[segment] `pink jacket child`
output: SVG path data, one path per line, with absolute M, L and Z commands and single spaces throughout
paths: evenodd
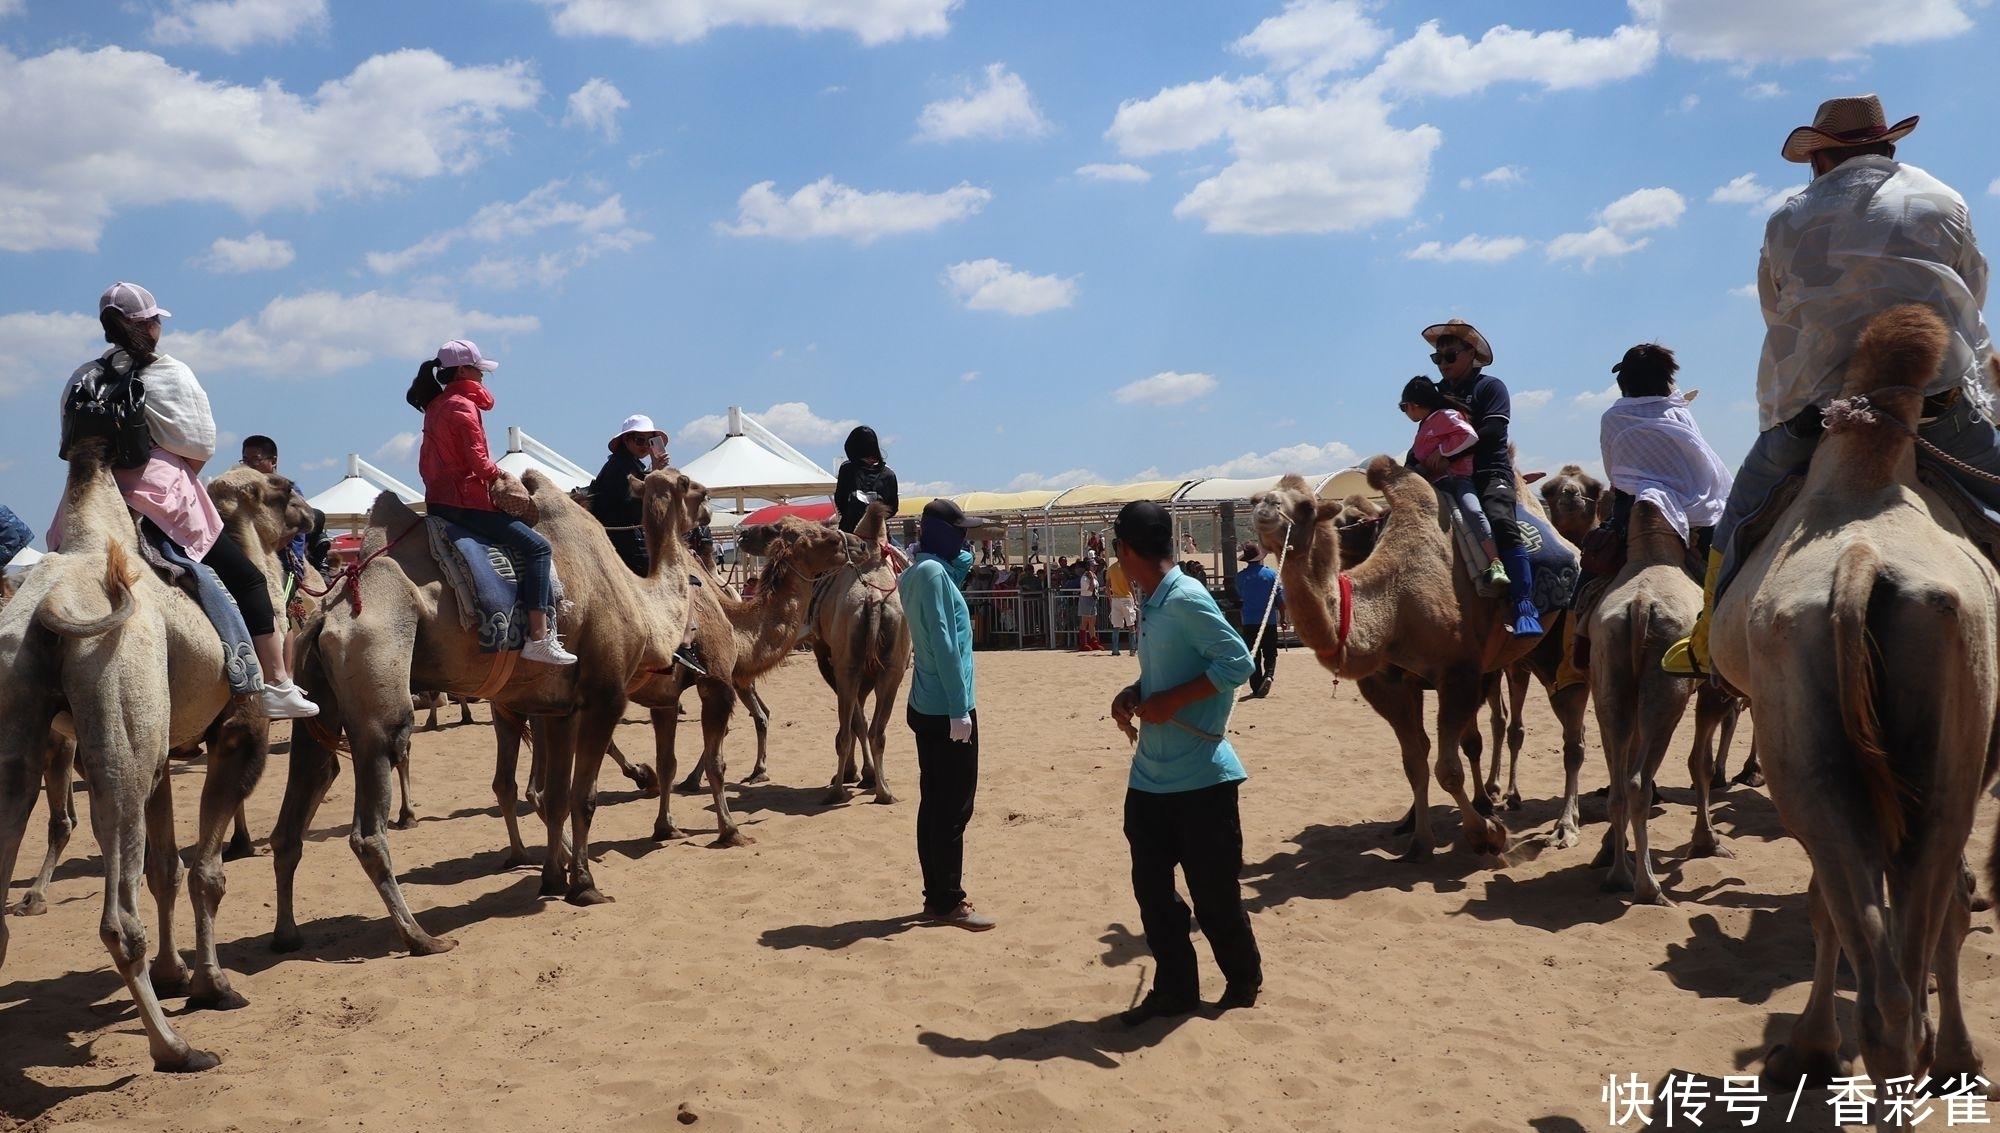
M 1478 439 L 1477 433 L 1462 413 L 1453 408 L 1442 408 L 1431 412 L 1421 420 L 1412 452 L 1421 466 L 1433 456 L 1446 458 L 1449 475 L 1453 477 L 1470 477 L 1473 470 L 1473 449 Z

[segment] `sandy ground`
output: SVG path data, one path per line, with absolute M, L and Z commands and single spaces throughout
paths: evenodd
M 222 1054 L 222 1067 L 189 1079 L 153 1073 L 136 1016 L 96 937 L 100 867 L 86 830 L 58 875 L 50 916 L 18 920 L 0 991 L 0 1128 L 130 1130 L 515 1129 L 714 1130 L 1530 1129 L 1551 1133 L 1612 1128 L 1599 1094 L 1608 1073 L 1656 1081 L 1671 1068 L 1739 1074 L 1786 1032 L 1805 999 L 1811 959 L 1803 861 L 1763 793 L 1736 787 L 1717 808 L 1732 859 L 1684 860 L 1692 826 L 1680 738 L 1654 828 L 1674 908 L 1636 908 L 1602 891 L 1588 861 L 1603 830 L 1603 800 L 1586 799 L 1585 848 L 1535 852 L 1560 802 L 1559 732 L 1541 697 L 1532 698 L 1515 853 L 1505 863 L 1448 850 L 1422 866 L 1389 861 L 1389 828 L 1409 801 L 1390 733 L 1356 696 L 1290 651 L 1272 697 L 1240 706 L 1231 726 L 1245 762 L 1246 895 L 1266 961 L 1266 993 L 1256 1008 L 1124 1030 L 1111 1021 L 1149 978 L 1118 825 L 1127 747 L 1104 713 L 1133 660 L 1056 654 L 980 655 L 984 778 L 968 847 L 967 888 L 1001 926 L 983 936 L 911 923 L 921 898 L 913 845 L 917 775 L 899 708 L 888 765 L 899 804 L 820 805 L 831 766 L 832 703 L 809 665 L 793 661 L 770 678 L 774 783 L 735 794 L 756 846 L 731 850 L 650 841 L 654 807 L 609 768 L 598 823 L 599 882 L 618 902 L 586 911 L 537 898 L 533 871 L 497 872 L 505 839 L 490 792 L 492 733 L 483 725 L 418 736 L 413 757 L 420 827 L 392 839 L 406 893 L 425 927 L 459 941 L 447 956 L 407 958 L 346 844 L 350 776 L 333 787 L 299 877 L 306 952 L 280 958 L 268 950 L 273 880 L 268 858 L 233 863 L 221 923 L 224 960 L 250 1007 L 178 1019 L 192 1043 Z M 1982 915 L 1964 950 L 1966 997 L 1976 1037 L 2000 1038 L 2000 973 L 1991 921 Z M 253 829 L 268 832 L 283 786 L 277 759 L 251 804 Z M 191 841 L 199 765 L 176 767 L 182 841 Z M 15 900 L 43 850 L 39 813 L 8 897 Z M 675 799 L 682 821 L 713 836 L 705 799 Z M 636 713 L 617 738 L 629 751 L 651 750 Z M 729 745 L 738 775 L 751 763 L 747 720 Z M 1592 721 L 1586 790 L 1606 781 Z M 1986 802 L 1974 848 L 1982 861 L 1995 814 Z M 1207 998 L 1222 989 L 1203 946 Z

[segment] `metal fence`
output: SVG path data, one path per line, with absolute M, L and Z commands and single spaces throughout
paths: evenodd
M 1047 649 L 1071 650 L 1078 647 L 1078 595 L 1072 591 L 967 590 L 964 594 L 971 618 L 974 650 Z M 1108 647 L 1113 642 L 1109 611 L 1110 599 L 1107 594 L 1099 600 L 1098 635 Z M 1288 623 L 1274 628 L 1282 645 L 1297 643 Z M 1236 618 L 1233 598 L 1217 595 L 1227 617 Z M 1121 631 L 1120 648 L 1137 648 L 1130 631 Z

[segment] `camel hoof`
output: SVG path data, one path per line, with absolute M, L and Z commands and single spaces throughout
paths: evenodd
M 400 814 L 395 821 L 391 823 L 391 829 L 402 831 L 413 829 L 416 824 L 416 817 L 413 812 L 406 811 Z
M 1428 844 L 1414 843 L 1396 858 L 1397 862 L 1413 864 L 1429 861 L 1434 855 L 1434 847 Z
M 444 954 L 456 948 L 458 943 L 453 939 L 436 937 L 426 935 L 417 938 L 409 942 L 408 951 L 411 956 L 428 956 Z
M 675 825 L 669 824 L 664 826 L 656 825 L 652 834 L 653 840 L 663 842 L 684 839 L 688 837 L 688 832 Z
M 254 845 L 249 843 L 238 843 L 232 841 L 224 846 L 221 852 L 221 859 L 225 862 L 235 861 L 255 857 L 256 853 Z
M 753 837 L 744 833 L 740 829 L 732 828 L 720 834 L 716 840 L 710 844 L 711 848 L 740 848 L 754 845 L 756 841 Z
M 1468 844 L 1475 852 L 1492 855 L 1504 854 L 1509 845 L 1509 836 L 1504 826 L 1497 821 L 1489 819 L 1480 829 L 1468 830 Z
M 1649 893 L 1635 894 L 1634 903 L 1666 908 L 1674 907 L 1675 903 L 1662 889 L 1655 888 Z
M 889 805 L 896 803 L 897 799 L 894 795 L 884 789 L 876 792 L 873 800 L 876 804 Z
M 1740 773 L 1731 780 L 1734 784 L 1755 788 L 1763 788 L 1766 784 L 1765 778 L 1760 771 L 1747 770 Z
M 696 772 L 675 786 L 674 790 L 676 794 L 691 795 L 697 795 L 706 793 L 706 789 L 700 779 L 699 768 Z
M 525 854 L 510 851 L 503 859 L 499 868 L 499 872 L 508 872 L 530 866 L 534 864 Z
M 274 932 L 270 947 L 273 952 L 282 954 L 298 952 L 304 948 L 304 941 L 302 935 L 294 929 L 289 931 L 281 930 Z
M 1705 858 L 1709 857 L 1725 859 L 1732 859 L 1737 856 L 1726 846 L 1717 841 L 1711 841 L 1706 843 L 1697 843 L 1690 848 L 1689 856 L 1693 858 Z
M 1981 913 L 1989 911 L 1994 907 L 1994 900 L 1987 896 L 1976 894 L 1969 899 L 1969 911 L 1973 913 Z
M 1604 880 L 1601 886 L 1602 891 L 1609 893 L 1633 892 L 1635 887 L 1632 877 L 1613 873 Z
M 1580 832 L 1572 827 L 1558 826 L 1552 836 L 1551 844 L 1555 849 L 1572 849 L 1580 843 Z
M 1404 836 L 1413 833 L 1415 829 L 1415 812 L 1413 807 L 1391 831 L 1393 836 Z
M 190 996 L 186 1003 L 187 1010 L 216 1011 L 232 1011 L 247 1007 L 250 1001 L 232 988 L 225 988 L 219 990 Z
M 755 785 L 764 784 L 770 782 L 770 778 L 767 772 L 761 771 L 757 771 L 743 781 L 743 785 Z
M 182 1074 L 203 1072 L 220 1065 L 221 1059 L 213 1053 L 190 1048 L 185 1056 L 177 1062 L 156 1061 L 154 1065 L 156 1072 Z
M 1523 797 L 1517 792 L 1511 792 L 1504 797 L 1504 808 L 1509 811 L 1521 811 L 1524 807 Z
M 565 899 L 570 904 L 581 907 L 586 907 L 614 902 L 614 898 L 604 894 L 594 886 L 585 886 L 570 890 Z
M 1762 1080 L 1768 1087 L 1791 1092 L 1803 1078 L 1809 1088 L 1827 1088 L 1835 1078 L 1852 1076 L 1852 1063 L 1833 1052 L 1799 1053 L 1788 1044 L 1777 1044 L 1766 1054 Z
M 560 876 L 551 878 L 545 871 L 538 888 L 538 896 L 546 898 L 565 895 L 568 887 L 566 880 Z
M 838 805 L 850 801 L 852 795 L 846 786 L 835 784 L 822 798 L 823 805 Z
M 172 998 L 188 995 L 191 983 L 191 972 L 184 969 L 176 973 L 171 972 L 163 973 L 156 970 L 149 976 L 156 995 L 162 998 Z
M 7 912 L 17 916 L 38 916 L 45 915 L 48 911 L 48 905 L 45 897 L 38 893 L 31 893 L 23 897 L 20 902 L 10 908 Z
M 659 798 L 660 791 L 657 773 L 651 765 L 636 765 L 632 773 L 629 777 L 645 798 Z

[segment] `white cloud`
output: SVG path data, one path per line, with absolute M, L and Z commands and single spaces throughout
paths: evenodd
M 1473 95 L 1498 82 L 1527 82 L 1552 90 L 1582 89 L 1630 78 L 1649 70 L 1660 50 L 1657 32 L 1647 27 L 1621 26 L 1606 37 L 1579 37 L 1570 31 L 1528 32 L 1502 24 L 1489 29 L 1476 44 L 1463 36 L 1442 34 L 1439 21 L 1427 21 L 1408 39 L 1391 48 L 1369 81 L 1406 94 L 1453 96 Z
M 1529 246 L 1529 241 L 1519 237 L 1505 237 L 1485 238 L 1475 234 L 1464 237 L 1448 246 L 1437 240 L 1424 242 L 1405 254 L 1407 259 L 1447 262 L 1499 263 L 1516 256 Z
M 749 187 L 739 198 L 736 224 L 716 223 L 719 231 L 736 236 L 766 236 L 796 239 L 839 237 L 864 245 L 886 235 L 925 231 L 978 213 L 992 198 L 992 192 L 963 182 L 941 193 L 880 191 L 866 192 L 837 183 L 829 176 L 805 186 L 787 198 L 777 195 L 770 180 Z
M 1589 391 L 1575 395 L 1573 405 L 1578 408 L 1586 410 L 1601 411 L 1617 401 L 1622 395 L 1615 382 L 1602 391 Z
M 1025 472 L 1012 478 L 1002 490 L 1009 491 L 1058 490 L 1089 484 L 1103 483 L 1105 479 L 1091 469 L 1075 468 L 1050 475 L 1045 475 L 1039 472 Z
M 233 54 L 257 43 L 284 43 L 308 28 L 324 31 L 328 25 L 327 0 L 172 0 L 168 10 L 156 16 L 149 32 L 151 40 L 162 44 L 208 46 Z
M 1360 459 L 1355 450 L 1345 443 L 1335 441 L 1319 445 L 1304 443 L 1287 446 L 1264 453 L 1245 453 L 1229 460 L 1185 471 L 1180 478 L 1189 479 L 1265 477 L 1292 472 L 1304 473 L 1341 470 L 1352 466 Z
M 453 301 L 371 291 L 356 295 L 321 291 L 275 298 L 256 314 L 218 330 L 177 331 L 169 328 L 165 348 L 199 372 L 238 370 L 279 378 L 339 372 L 380 359 L 418 361 L 434 353 L 439 343 L 455 338 L 536 331 L 540 324 L 534 316 L 503 316 L 461 308 Z
M 78 313 L 58 312 L 23 312 L 0 315 L 0 396 L 7 396 L 40 384 L 51 390 L 49 411 L 53 414 L 54 391 L 78 366 L 100 354 L 104 348 L 101 327 L 96 317 Z
M 541 91 L 526 63 L 461 68 L 427 50 L 406 50 L 367 59 L 347 75 L 301 97 L 272 82 L 252 87 L 205 80 L 152 54 L 108 47 L 88 53 L 69 47 L 21 60 L 0 49 L 0 136 L 9 139 L 8 159 L 0 164 L 0 251 L 93 250 L 108 218 L 124 208 L 187 201 L 221 203 L 253 218 L 279 208 L 312 209 L 326 196 L 380 192 L 413 180 L 468 171 L 506 142 L 501 116 L 534 105 Z
M 1139 165 L 1128 163 L 1107 164 L 1101 163 L 1094 163 L 1079 167 L 1075 172 L 1086 180 L 1143 183 L 1151 180 L 1151 174 Z
M 1637 234 L 1674 226 L 1685 211 L 1685 200 L 1672 189 L 1660 187 L 1638 190 L 1607 205 L 1597 216 L 1598 225 L 1588 232 L 1563 234 L 1550 241 L 1546 250 L 1550 260 L 1576 259 L 1589 268 L 1599 259 L 1621 256 L 1642 249 L 1651 239 Z
M 1753 301 L 1760 301 L 1759 286 L 1753 281 L 1729 290 L 1729 294 L 1736 297 L 1749 299 Z
M 1767 81 L 1754 84 L 1746 88 L 1744 92 L 1747 97 L 1754 99 L 1772 99 L 1782 97 L 1787 93 L 1781 85 L 1775 82 Z
M 1700 95 L 1693 93 L 1684 95 L 1680 103 L 1680 110 L 1684 113 L 1692 112 L 1700 103 Z
M 1973 28 L 1965 0 L 1756 0 L 1752 4 L 1722 0 L 1627 0 L 1633 16 L 1657 29 L 1672 52 L 1689 58 L 1749 62 L 1852 58 L 1874 46 L 1922 42 L 1955 36 Z
M 1523 390 L 1511 395 L 1511 403 L 1513 407 L 1529 410 L 1538 410 L 1547 406 L 1553 399 L 1556 392 L 1552 389 Z
M 1759 214 L 1769 214 L 1806 187 L 1803 183 L 1775 191 L 1760 183 L 1754 173 L 1746 173 L 1715 189 L 1708 198 L 1711 203 L 1748 205 Z
M 1238 81 L 1218 77 L 1204 81 L 1165 88 L 1149 99 L 1122 101 L 1105 136 L 1126 156 L 1139 157 L 1190 150 L 1223 138 L 1235 124 L 1251 114 L 1251 103 L 1270 97 L 1271 83 L 1258 76 Z
M 819 417 L 806 402 L 780 402 L 763 411 L 749 414 L 764 426 L 792 445 L 819 446 L 841 443 L 860 422 L 852 419 L 836 420 Z M 709 443 L 722 439 L 727 433 L 727 415 L 707 415 L 688 422 L 674 435 L 682 442 Z
M 1147 378 L 1132 381 L 1115 391 L 1114 396 L 1120 403 L 1162 406 L 1178 405 L 1204 396 L 1216 389 L 1219 382 L 1207 373 L 1186 373 L 1164 371 Z
M 714 29 L 732 26 L 782 27 L 802 31 L 848 31 L 870 46 L 910 37 L 943 35 L 949 28 L 948 16 L 961 0 L 538 0 L 554 10 L 552 21 L 557 32 L 563 35 L 620 37 L 641 43 L 688 42 L 701 39 Z
M 258 230 L 241 239 L 219 238 L 212 243 L 208 253 L 194 262 L 212 272 L 235 274 L 283 268 L 291 264 L 296 256 L 290 242 L 271 238 Z
M 1033 315 L 1073 305 L 1078 289 L 1077 277 L 1064 278 L 1054 275 L 1037 276 L 996 259 L 988 258 L 952 264 L 945 269 L 944 280 L 946 287 L 965 308 L 972 310 L 992 310 L 1018 316 Z
M 21 14 L 25 9 L 25 0 L 0 0 L 0 18 Z
M 563 179 L 542 185 L 517 201 L 491 203 L 479 209 L 465 224 L 436 233 L 397 252 L 368 252 L 364 258 L 370 269 L 380 275 L 399 274 L 464 242 L 506 246 L 513 249 L 545 232 L 560 231 L 573 245 L 536 254 L 513 251 L 506 255 L 484 257 L 470 269 L 473 280 L 488 287 L 513 288 L 530 282 L 550 286 L 576 268 L 608 252 L 631 250 L 651 240 L 651 235 L 630 226 L 620 195 L 614 194 L 590 205 L 568 196 L 569 182 Z
M 1351 0 L 1290 0 L 1282 14 L 1267 19 L 1231 46 L 1239 54 L 1264 57 L 1273 69 L 1312 82 L 1334 73 L 1346 71 L 1375 57 L 1390 42 L 1391 34 L 1368 19 L 1362 4 Z
M 374 460 L 406 463 L 416 456 L 422 443 L 420 433 L 406 431 L 396 434 L 377 449 L 373 455 Z
M 1459 183 L 1460 189 L 1470 189 L 1481 185 L 1505 188 L 1525 183 L 1525 177 L 1520 167 L 1509 165 L 1495 168 L 1475 178 L 1463 178 Z
M 979 371 L 975 370 L 971 370 L 961 374 L 959 380 L 963 383 L 971 383 L 977 381 L 981 375 Z
M 1003 63 L 992 63 L 985 68 L 985 85 L 958 98 L 942 100 L 925 105 L 919 117 L 918 140 L 943 141 L 965 139 L 999 139 L 1018 136 L 1041 137 L 1051 129 L 1037 108 L 1024 80 L 1007 70 Z
M 566 126 L 575 126 L 598 134 L 608 143 L 617 141 L 619 135 L 618 114 L 631 105 L 616 86 L 607 79 L 592 77 L 568 97 L 566 114 L 562 124 Z
M 341 466 L 342 460 L 337 457 L 327 457 L 300 462 L 297 467 L 300 472 L 309 472 L 326 470 Z
M 900 486 L 903 498 L 916 499 L 957 495 L 967 490 L 953 481 L 938 480 Z

